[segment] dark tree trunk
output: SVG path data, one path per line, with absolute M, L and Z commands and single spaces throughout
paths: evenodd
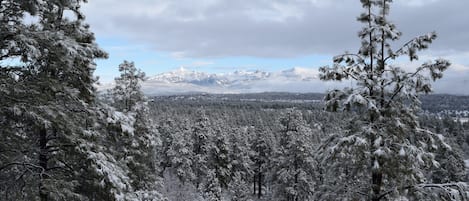
M 382 183 L 382 176 L 383 176 L 381 172 L 377 172 L 373 171 L 372 176 L 372 190 L 373 192 L 372 201 L 379 201 L 381 198 L 380 194 Z
M 294 187 L 295 185 L 295 190 L 299 191 L 298 190 L 298 173 L 296 173 L 295 176 L 294 180 L 295 184 Z M 296 195 L 294 195 L 292 200 L 297 201 L 298 201 L 298 197 L 300 196 Z
M 46 172 L 48 168 L 48 161 L 47 152 L 48 154 L 47 145 L 48 140 L 47 137 L 47 131 L 45 128 L 41 128 L 39 134 L 39 151 L 40 149 L 39 156 L 39 165 L 41 168 L 39 188 L 39 196 L 41 201 L 47 201 L 48 199 L 48 194 L 44 186 L 44 180 L 47 176 Z
M 256 178 L 256 174 L 254 174 L 253 179 L 253 195 L 256 195 L 256 182 L 257 184 Z
M 297 192 L 298 192 L 298 188 L 299 184 L 298 180 L 299 172 L 298 170 L 299 168 L 298 162 L 299 160 L 297 156 L 298 155 L 295 155 L 295 159 L 294 166 L 295 170 L 294 183 L 294 187 Z M 297 201 L 298 201 L 299 194 L 298 196 L 298 194 L 293 196 L 292 200 Z
M 262 194 L 262 173 L 260 171 L 260 163 L 259 165 L 258 180 L 258 198 L 261 198 Z

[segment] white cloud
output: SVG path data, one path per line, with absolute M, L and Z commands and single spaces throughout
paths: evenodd
M 191 66 L 198 67 L 203 66 L 212 65 L 215 63 L 211 61 L 196 61 L 192 63 Z
M 270 21 L 282 23 L 288 20 L 298 20 L 304 17 L 304 10 L 302 10 L 299 6 L 294 4 L 290 4 L 287 2 L 273 2 L 270 6 L 265 8 L 259 9 L 260 8 L 254 9 L 250 9 L 247 11 L 249 18 L 251 18 L 257 21 Z
M 104 0 L 93 0 L 84 6 L 84 10 L 93 29 L 101 37 L 109 35 L 123 37 L 135 42 L 151 46 L 154 50 L 174 53 L 178 56 L 193 57 L 251 56 L 260 57 L 291 57 L 315 54 L 337 54 L 347 50 L 355 51 L 360 44 L 356 34 L 361 25 L 354 20 L 362 10 L 359 1 L 331 0 L 259 0 L 243 1 L 221 0 L 140 0 L 126 1 Z M 431 0 L 401 0 L 394 3 L 391 12 L 391 18 L 404 33 L 403 39 L 407 39 L 413 36 L 435 30 L 441 34 L 432 49 L 438 51 L 446 50 L 469 51 L 469 26 L 465 25 L 469 18 L 469 12 L 465 11 L 469 4 L 468 0 L 449 0 L 445 1 Z
M 241 56 L 275 58 L 284 57 L 295 57 L 318 54 L 325 55 L 335 55 L 347 50 L 355 53 L 361 44 L 356 34 L 362 25 L 355 20 L 362 10 L 359 0 L 252 0 L 244 1 L 222 0 L 139 0 L 127 1 L 105 0 L 92 0 L 83 8 L 88 21 L 98 37 L 113 37 L 124 38 L 134 44 L 149 47 L 156 51 L 169 53 L 173 59 L 194 58 L 198 61 L 186 66 L 208 66 L 207 59 L 216 61 L 216 57 L 232 57 Z M 469 0 L 396 0 L 391 9 L 391 19 L 403 33 L 403 39 L 395 44 L 401 44 L 412 37 L 436 30 L 440 36 L 421 57 L 421 61 L 440 57 L 448 59 L 454 64 L 448 71 L 444 78 L 435 85 L 436 90 L 467 90 L 464 84 L 468 85 L 466 77 L 469 64 L 469 12 L 466 11 L 469 6 Z M 405 65 L 410 68 L 415 67 L 417 63 Z M 126 48 L 115 46 L 114 48 Z
M 454 64 L 450 66 L 450 70 L 457 72 L 465 73 L 469 72 L 469 66 L 467 66 L 459 64 Z M 468 78 L 469 80 L 469 77 Z
M 181 59 L 185 57 L 185 53 L 181 51 L 175 51 L 177 52 L 173 52 L 169 55 L 173 58 L 176 59 Z
M 179 67 L 179 69 L 183 69 L 187 68 L 192 69 L 198 69 L 208 67 L 210 67 L 216 63 L 211 61 L 206 61 L 198 60 L 200 61 L 195 61 L 189 64 L 186 64 Z
M 438 0 L 398 0 L 395 2 L 399 3 L 409 6 L 413 6 L 417 7 L 419 6 L 423 6 L 433 3 L 440 1 Z

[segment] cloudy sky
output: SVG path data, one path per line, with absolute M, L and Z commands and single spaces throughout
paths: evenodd
M 108 82 L 118 75 L 117 66 L 124 59 L 135 61 L 136 65 L 150 75 L 172 70 L 182 66 L 199 71 L 212 72 L 227 72 L 241 69 L 252 70 L 278 71 L 295 67 L 314 68 L 331 63 L 332 56 L 348 51 L 355 52 L 361 44 L 356 36 L 361 24 L 355 20 L 361 11 L 361 3 L 357 0 L 179 0 L 135 0 L 127 1 L 105 0 L 91 0 L 83 7 L 88 22 L 91 26 L 101 47 L 110 53 L 110 59 L 103 61 L 99 61 L 97 73 L 103 82 Z M 395 45 L 403 43 L 415 36 L 434 31 L 440 36 L 429 49 L 420 54 L 422 62 L 433 58 L 448 58 L 454 65 L 446 74 L 446 78 L 434 85 L 438 93 L 459 93 L 469 94 L 469 11 L 469 0 L 395 0 L 391 9 L 391 19 L 403 33 L 402 40 Z M 419 63 L 405 64 L 411 66 L 415 66 Z

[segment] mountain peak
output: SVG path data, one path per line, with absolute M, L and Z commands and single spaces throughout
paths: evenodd
M 174 71 L 180 71 L 183 72 L 188 70 L 182 66 L 181 66 Z

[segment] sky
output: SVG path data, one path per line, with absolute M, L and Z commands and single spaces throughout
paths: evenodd
M 357 35 L 362 25 L 355 19 L 362 11 L 360 0 L 188 0 L 137 0 L 127 1 L 105 0 L 91 0 L 82 8 L 99 45 L 110 54 L 109 59 L 99 61 L 96 73 L 103 83 L 109 82 L 118 75 L 117 66 L 124 60 L 131 60 L 149 76 L 183 67 L 194 70 L 212 73 L 231 72 L 235 70 L 260 70 L 273 72 L 297 67 L 316 68 L 333 63 L 331 58 L 346 51 L 356 52 L 361 45 Z M 428 49 L 420 53 L 420 62 L 409 63 L 404 60 L 400 61 L 405 66 L 412 68 L 428 60 L 439 58 L 449 59 L 453 65 L 445 74 L 445 78 L 435 84 L 435 89 L 441 93 L 469 93 L 469 57 L 469 0 L 395 0 L 391 8 L 390 19 L 403 34 L 402 39 L 395 43 L 396 47 L 416 36 L 436 31 L 439 37 Z

